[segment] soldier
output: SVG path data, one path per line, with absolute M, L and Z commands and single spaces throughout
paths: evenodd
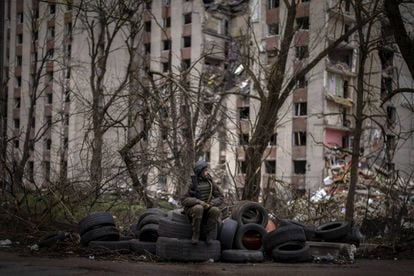
M 182 201 L 182 205 L 184 206 L 184 210 L 191 222 L 193 231 L 192 238 L 192 243 L 197 245 L 200 235 L 200 231 L 201 223 L 204 217 L 206 224 L 205 228 L 206 236 L 206 242 L 209 243 L 215 238 L 214 236 L 220 214 L 219 206 L 223 203 L 223 195 L 208 173 L 207 162 L 200 160 L 195 165 L 193 169 L 195 174 L 192 177 L 192 183 L 186 196 Z

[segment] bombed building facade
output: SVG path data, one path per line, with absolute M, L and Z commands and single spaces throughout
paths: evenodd
M 128 177 L 122 173 L 123 163 L 117 152 L 130 140 L 145 129 L 145 137 L 134 147 L 140 179 L 151 191 L 164 190 L 169 193 L 177 191 L 177 186 L 188 178 L 193 161 L 201 157 L 209 162 L 212 172 L 225 191 L 232 193 L 236 187 L 243 187 L 246 172 L 245 147 L 256 124 L 260 104 L 250 70 L 261 82 L 265 82 L 265 70 L 275 59 L 281 43 L 287 14 L 284 1 L 275 0 L 227 1 L 178 1 L 155 0 L 142 3 L 142 27 L 136 39 L 135 72 L 134 81 L 120 94 L 129 95 L 138 90 L 157 95 L 158 114 L 133 120 L 134 112 L 144 115 L 145 95 L 128 107 L 128 97 L 118 97 L 108 112 L 113 115 L 103 138 L 104 174 L 121 185 Z M 5 1 L 2 48 L 3 78 L 8 83 L 2 91 L 7 97 L 7 136 L 11 138 L 8 148 L 16 154 L 23 151 L 22 138 L 29 128 L 34 140 L 26 170 L 29 177 L 38 181 L 58 179 L 63 174 L 70 179 L 87 179 L 90 170 L 88 146 L 92 147 L 94 143 L 83 143 L 91 130 L 87 123 L 91 115 L 87 113 L 91 98 L 84 91 L 90 90 L 87 64 L 91 56 L 88 50 L 87 33 L 82 31 L 82 22 L 77 21 L 71 8 L 58 1 Z M 261 171 L 261 187 L 270 189 L 281 182 L 291 185 L 294 189 L 314 191 L 324 184 L 343 180 L 349 165 L 354 126 L 358 48 L 356 34 L 353 33 L 317 64 L 302 78 L 296 80 L 296 85 L 284 104 L 271 132 L 272 136 L 263 156 Z M 369 114 L 381 117 L 383 129 L 369 121 L 364 125 L 363 146 L 361 153 L 361 167 L 387 175 L 393 170 L 409 171 L 414 165 L 414 141 L 410 131 L 413 125 L 413 113 L 403 106 L 405 102 L 413 102 L 412 95 L 398 97 L 380 106 L 380 99 L 398 86 L 412 87 L 413 81 L 395 49 L 387 45 L 370 58 L 370 104 L 376 107 L 368 109 Z M 291 76 L 356 24 L 355 16 L 351 7 L 341 0 L 301 0 L 297 3 L 295 25 L 296 31 L 289 53 L 285 75 Z M 107 67 L 112 72 L 105 77 L 108 94 L 116 92 L 131 56 L 121 34 L 115 38 L 114 50 Z M 27 121 L 30 104 L 31 77 L 44 52 L 45 57 L 52 55 L 59 57 L 51 61 L 46 59 L 42 74 L 40 100 L 35 104 L 36 120 Z M 26 27 L 30 13 L 36 17 L 36 12 L 46 16 L 38 31 L 33 32 Z M 44 42 L 34 39 L 35 35 L 45 38 Z M 44 125 L 52 125 L 43 133 Z M 148 121 L 153 125 L 147 130 Z M 38 41 L 35 48 L 32 41 Z

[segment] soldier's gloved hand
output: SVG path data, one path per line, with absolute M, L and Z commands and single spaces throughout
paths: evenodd
M 210 205 L 208 203 L 204 202 L 202 202 L 201 205 L 202 205 L 204 209 L 206 209 L 210 208 Z

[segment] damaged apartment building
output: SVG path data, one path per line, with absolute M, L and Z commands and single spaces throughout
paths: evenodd
M 267 65 L 274 61 L 274 54 L 280 45 L 286 14 L 285 1 L 273 0 L 253 0 L 249 1 L 151 1 L 151 22 L 145 48 L 151 59 L 151 70 L 168 71 L 167 57 L 172 52 L 172 62 L 175 68 L 191 67 L 206 74 L 205 95 L 213 95 L 219 91 L 228 91 L 223 104 L 227 111 L 226 134 L 214 136 L 199 156 L 209 162 L 214 172 L 223 171 L 220 180 L 224 189 L 230 191 L 236 186 L 242 188 L 246 173 L 245 148 L 255 124 L 255 118 L 260 103 L 250 96 L 256 93 L 252 82 L 240 61 L 243 55 L 242 44 L 250 44 L 251 56 L 258 60 L 251 62 L 251 68 L 259 77 L 261 68 L 258 64 Z M 272 131 L 272 137 L 264 154 L 261 171 L 262 177 L 262 187 L 281 181 L 291 184 L 294 189 L 314 191 L 325 183 L 344 181 L 344 173 L 348 172 L 353 135 L 355 107 L 355 94 L 358 54 L 356 37 L 354 33 L 320 62 L 303 78 L 299 80 L 286 103 L 280 120 Z M 297 29 L 289 57 L 287 74 L 291 73 L 290 69 L 296 70 L 355 25 L 356 21 L 351 6 L 340 0 L 300 0 L 297 7 L 295 25 Z M 407 170 L 413 163 L 413 138 L 399 142 L 393 132 L 393 121 L 398 115 L 405 118 L 402 128 L 412 125 L 413 120 L 408 111 L 403 111 L 398 103 L 388 103 L 376 110 L 384 117 L 387 133 L 370 123 L 364 125 L 362 163 L 387 175 L 390 168 Z M 404 67 L 402 77 L 397 80 L 396 73 L 386 73 L 404 63 L 401 58 L 393 59 L 384 47 L 375 58 L 371 79 L 375 83 L 373 93 L 379 97 L 403 81 L 409 85 L 407 71 Z M 168 182 L 168 175 L 161 172 L 163 185 Z M 401 149 L 390 154 L 388 149 Z M 193 85 L 197 85 L 197 80 L 192 79 Z
M 199 116 L 208 117 L 212 111 L 211 104 L 219 102 L 225 116 L 214 133 L 196 153 L 196 157 L 204 158 L 209 163 L 213 173 L 226 192 L 232 192 L 235 186 L 242 187 L 246 172 L 245 147 L 255 126 L 259 103 L 254 97 L 257 92 L 246 70 L 252 70 L 258 76 L 263 76 L 262 70 L 274 61 L 276 52 L 280 46 L 286 18 L 286 8 L 283 0 L 243 0 L 223 1 L 175 0 L 154 0 L 145 2 L 143 18 L 142 44 L 139 50 L 140 55 L 142 84 L 149 88 L 151 84 L 145 75 L 182 76 L 185 69 L 191 72 L 182 78 L 181 82 L 201 94 L 204 113 Z M 301 79 L 297 80 L 296 85 L 283 108 L 274 129 L 269 129 L 272 137 L 264 154 L 261 171 L 263 187 L 271 186 L 280 181 L 291 184 L 294 189 L 316 191 L 325 181 L 333 182 L 344 179 L 337 176 L 346 169 L 353 137 L 358 50 L 355 35 L 351 35 Z M 302 66 L 357 23 L 352 8 L 343 0 L 298 0 L 295 23 L 296 31 L 288 58 L 287 76 Z M 58 122 L 60 131 L 49 133 L 44 143 L 36 145 L 36 151 L 41 158 L 30 160 L 29 169 L 43 166 L 43 170 L 36 170 L 39 178 L 50 178 L 50 167 L 57 163 L 69 168 L 81 163 L 76 149 L 84 132 L 81 128 L 82 114 L 78 113 L 69 119 L 69 112 L 76 111 L 70 97 L 57 85 L 47 93 L 39 114 L 46 121 L 59 116 L 66 118 Z M 393 121 L 398 117 L 404 119 L 401 128 L 413 126 L 413 116 L 407 111 L 402 109 L 402 103 L 396 98 L 382 107 L 386 118 L 387 133 L 373 125 L 366 125 L 364 135 L 364 156 L 382 172 L 387 174 L 390 168 L 409 170 L 414 164 L 414 141 L 410 135 L 401 143 L 393 133 Z M 31 50 L 21 43 L 27 38 L 22 23 L 23 1 L 9 1 L 10 22 L 4 25 L 5 31 L 4 44 L 9 52 L 7 60 L 16 59 L 17 64 L 8 63 L 10 78 L 16 81 L 8 88 L 8 132 L 13 135 L 24 123 L 24 114 L 22 76 L 27 77 L 29 73 Z M 40 2 L 41 11 L 56 14 L 41 29 L 52 38 L 61 28 L 64 35 L 59 38 L 66 52 L 79 59 L 87 55 L 81 35 L 72 34 L 72 10 L 57 8 L 53 4 Z M 389 49 L 384 47 L 373 64 L 377 67 L 370 78 L 376 83 L 374 91 L 380 98 L 399 85 L 413 85 L 404 65 L 398 79 L 394 69 L 405 63 Z M 153 165 L 146 181 L 153 184 L 150 190 L 175 191 L 171 170 Z M 161 123 L 152 129 L 147 144 L 159 149 L 167 149 L 168 136 Z M 108 145 L 108 156 L 118 156 L 117 150 L 134 132 L 117 129 L 112 131 L 107 143 L 116 143 L 116 147 Z M 62 70 L 62 75 L 71 85 L 75 85 L 74 75 Z M 175 114 L 162 108 L 160 123 Z M 200 103 L 191 102 L 177 107 L 179 113 Z M 243 63 L 250 68 L 243 66 L 241 60 L 247 53 L 252 58 Z M 395 149 L 395 155 L 387 153 L 383 147 Z M 51 64 L 45 71 L 54 72 Z M 375 158 L 370 153 L 378 153 L 379 158 Z M 13 147 L 22 148 L 16 141 Z M 53 49 L 53 42 L 45 46 Z M 61 111 L 55 111 L 58 104 Z

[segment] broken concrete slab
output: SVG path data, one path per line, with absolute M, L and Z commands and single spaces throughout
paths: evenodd
M 306 243 L 310 246 L 310 253 L 314 258 L 315 261 L 335 262 L 342 261 L 340 262 L 353 263 L 354 261 L 354 257 L 356 250 L 355 245 L 348 244 L 344 243 L 320 242 L 315 242 L 311 241 Z

